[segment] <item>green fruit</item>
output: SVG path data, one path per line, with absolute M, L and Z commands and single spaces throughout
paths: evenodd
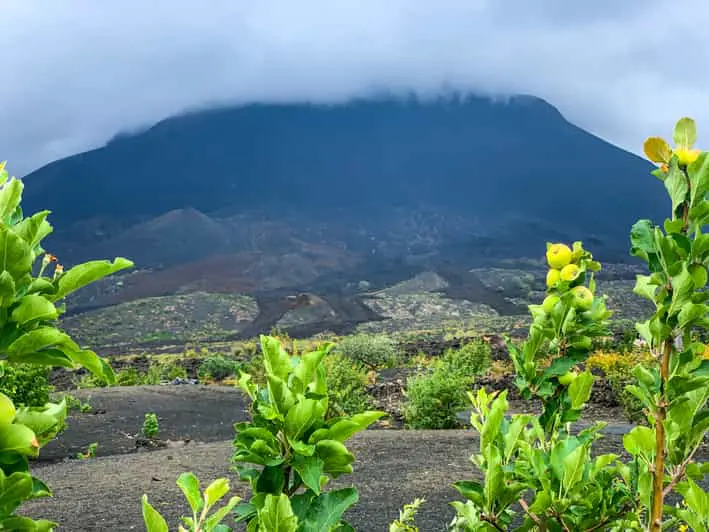
M 592 308 L 593 302 L 594 297 L 592 293 L 587 287 L 583 286 L 577 286 L 571 290 L 573 297 L 573 302 L 575 307 L 582 310 L 588 310 Z
M 561 269 L 560 276 L 563 281 L 570 282 L 576 279 L 579 275 L 581 270 L 577 265 L 573 264 L 569 264 L 565 266 Z
M 4 394 L 0 393 L 0 426 L 11 424 L 14 420 L 16 416 L 16 409 L 11 399 Z
M 570 371 L 566 373 L 565 374 L 558 377 L 559 383 L 564 386 L 569 386 L 576 378 L 578 374 L 576 371 Z
M 585 252 L 582 246 L 582 242 L 581 241 L 577 241 L 573 243 L 572 248 L 572 262 L 578 262 L 578 260 L 582 257 Z
M 689 267 L 689 271 L 692 277 L 696 289 L 703 288 L 707 283 L 708 277 L 707 273 L 707 269 L 701 264 L 694 264 Z
M 556 304 L 560 299 L 560 297 L 556 295 L 548 295 L 542 303 L 542 307 L 546 314 L 551 314 Z
M 546 284 L 547 288 L 552 288 L 559 282 L 561 274 L 560 270 L 554 269 L 550 269 L 547 274 L 546 279 Z
M 556 269 L 560 269 L 569 264 L 572 258 L 572 250 L 567 245 L 559 243 L 551 244 L 546 253 L 546 257 L 550 267 Z

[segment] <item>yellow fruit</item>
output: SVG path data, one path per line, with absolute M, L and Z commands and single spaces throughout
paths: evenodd
M 572 258 L 572 251 L 566 244 L 557 243 L 550 246 L 546 253 L 547 260 L 550 267 L 556 269 L 560 269 L 569 264 Z
M 578 374 L 576 371 L 570 371 L 566 373 L 565 374 L 558 377 L 559 382 L 564 386 L 569 386 L 576 378 Z
M 560 297 L 556 295 L 548 295 L 542 303 L 542 307 L 546 314 L 550 314 L 558 301 L 560 300 Z
M 591 309 L 593 302 L 594 297 L 591 291 L 587 287 L 583 286 L 577 286 L 571 290 L 574 300 L 573 298 L 574 305 L 578 308 L 582 310 L 587 310 Z
M 697 149 L 692 149 L 684 147 L 677 147 L 674 151 L 678 158 L 679 164 L 682 166 L 686 166 L 694 162 L 700 155 L 701 151 Z
M 556 269 L 550 269 L 547 274 L 546 279 L 546 287 L 550 288 L 554 287 L 559 281 L 561 276 L 561 272 Z
M 0 426 L 11 424 L 14 420 L 16 416 L 16 410 L 14 405 L 11 399 L 4 394 L 0 393 Z
M 580 269 L 577 265 L 573 264 L 569 264 L 562 268 L 560 274 L 560 278 L 564 281 L 570 282 L 574 280 L 578 277 L 580 273 Z

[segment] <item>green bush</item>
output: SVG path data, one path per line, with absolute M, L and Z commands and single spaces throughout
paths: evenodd
M 157 436 L 159 432 L 159 423 L 158 418 L 156 414 L 151 412 L 152 413 L 146 413 L 144 417 L 144 421 L 141 430 L 142 434 L 147 438 L 151 439 Z
M 400 361 L 400 358 L 396 342 L 387 336 L 383 335 L 356 334 L 356 335 L 345 337 L 337 346 L 337 351 L 345 357 L 361 364 L 370 369 L 376 369 L 396 367 Z
M 407 427 L 414 429 L 451 429 L 460 426 L 456 415 L 467 405 L 466 390 L 471 388 L 476 376 L 486 370 L 490 366 L 491 354 L 490 346 L 481 340 L 474 340 L 458 349 L 449 349 L 434 365 L 432 371 L 417 374 L 407 380 L 404 414 Z
M 240 362 L 226 357 L 220 354 L 207 357 L 202 362 L 198 370 L 198 375 L 200 379 L 208 379 L 216 381 L 221 381 L 233 376 L 237 375 L 242 366 Z
M 490 367 L 491 361 L 491 350 L 489 345 L 482 340 L 476 339 L 464 345 L 458 349 L 450 349 L 446 351 L 442 358 L 442 363 L 450 372 L 463 374 L 464 376 L 472 378 L 484 372 Z
M 23 364 L 9 365 L 3 362 L 0 366 L 0 371 L 3 375 L 0 379 L 0 391 L 6 395 L 17 405 L 23 405 L 31 407 L 42 406 L 49 402 L 49 396 L 52 389 L 49 383 L 49 378 L 50 368 L 46 366 L 39 366 Z
M 456 417 L 457 413 L 465 407 L 466 403 L 465 389 L 472 383 L 471 379 L 454 371 L 450 371 L 449 367 L 439 362 L 433 370 L 427 373 L 420 373 L 407 379 L 405 395 L 404 416 L 407 428 L 414 429 L 451 429 L 459 427 L 459 423 Z
M 353 415 L 372 408 L 372 400 L 366 389 L 366 375 L 363 369 L 356 363 L 341 355 L 334 354 L 328 356 L 325 361 L 328 389 L 328 418 L 345 415 Z

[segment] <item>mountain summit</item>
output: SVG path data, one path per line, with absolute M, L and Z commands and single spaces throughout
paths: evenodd
M 171 212 L 187 212 L 219 242 L 222 253 L 228 239 L 204 217 L 221 219 L 249 211 L 277 221 L 284 212 L 333 227 L 361 223 L 374 233 L 386 233 L 402 221 L 401 211 L 416 220 L 417 213 L 434 212 L 441 225 L 432 247 L 459 246 L 474 254 L 476 241 L 505 240 L 505 254 L 541 253 L 546 238 L 593 239 L 589 247 L 626 255 L 629 229 L 639 216 L 657 219 L 668 209 L 661 183 L 649 188 L 651 164 L 572 125 L 551 105 L 535 97 L 521 96 L 498 102 L 474 96 L 439 100 L 391 99 L 359 100 L 337 105 L 293 104 L 259 104 L 195 112 L 167 119 L 140 133 L 118 136 L 101 148 L 56 161 L 26 176 L 26 210 L 52 209 L 52 221 L 60 227 L 111 226 L 111 235 L 99 230 L 83 240 L 85 245 L 119 237 L 122 233 L 158 217 L 161 232 L 173 217 L 185 225 L 186 216 L 163 216 Z M 432 227 L 423 214 L 419 223 L 396 229 L 403 240 Z M 126 232 L 121 249 L 129 248 Z

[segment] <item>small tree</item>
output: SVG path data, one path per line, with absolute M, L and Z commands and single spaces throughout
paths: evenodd
M 709 468 L 693 460 L 709 424 L 709 361 L 702 358 L 707 346 L 693 339 L 693 330 L 706 330 L 709 320 L 706 286 L 709 257 L 709 236 L 701 232 L 709 221 L 709 156 L 693 148 L 696 138 L 694 121 L 683 117 L 674 129 L 675 149 L 659 138 L 649 138 L 645 144 L 646 155 L 661 166 L 653 174 L 663 182 L 671 199 L 671 215 L 660 228 L 648 220 L 639 220 L 630 231 L 631 254 L 643 259 L 649 266 L 649 275 L 638 275 L 634 293 L 653 302 L 656 309 L 651 317 L 635 327 L 656 358 L 650 369 L 640 364 L 634 370 L 635 383 L 626 388 L 642 402 L 648 426 L 635 426 L 622 440 L 632 459 L 624 464 L 614 453 L 592 457 L 592 443 L 600 437 L 601 422 L 574 435 L 569 423 L 578 419 L 589 396 L 594 378 L 588 371 L 579 373 L 575 368 L 587 358 L 593 339 L 605 333 L 609 315 L 602 297 L 596 297 L 592 273 L 600 267 L 579 243 L 547 245 L 549 293 L 542 304 L 529 306 L 533 319 L 528 338 L 520 349 L 507 342 L 517 375 L 515 383 L 524 398 L 538 398 L 544 407 L 541 415 L 507 415 L 506 393 L 489 395 L 484 389 L 469 395 L 475 409 L 470 419 L 480 434 L 480 451 L 472 460 L 484 472 L 484 482 L 460 481 L 455 486 L 468 502 L 453 502 L 458 514 L 451 527 L 456 530 L 509 530 L 517 519 L 521 530 L 559 531 L 626 530 L 657 531 L 679 526 L 705 531 L 709 526 L 709 498 L 697 483 Z M 665 497 L 674 490 L 684 498 L 681 506 L 665 506 Z M 521 516 L 512 507 L 517 503 L 521 509 Z
M 121 258 L 111 261 L 92 261 L 77 265 L 65 271 L 53 255 L 45 253 L 40 243 L 54 230 L 47 220 L 50 211 L 42 211 L 25 218 L 20 205 L 24 186 L 21 180 L 9 177 L 3 162 L 0 166 L 0 284 L 0 360 L 11 367 L 19 364 L 71 368 L 84 367 L 102 379 L 113 383 L 114 375 L 110 365 L 91 351 L 82 348 L 57 327 L 57 319 L 65 310 L 64 299 L 74 291 L 104 277 L 132 266 L 131 261 Z M 29 472 L 29 458 L 38 456 L 40 449 L 55 437 L 64 426 L 66 415 L 66 402 L 35 407 L 16 407 L 6 395 L 0 394 L 0 507 L 0 530 L 53 530 L 56 524 L 45 520 L 34 520 L 15 514 L 25 500 L 51 495 L 51 489 Z M 33 273 L 41 256 L 38 274 Z

